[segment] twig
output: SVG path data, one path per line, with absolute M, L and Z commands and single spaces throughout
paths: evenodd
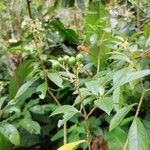
M 67 122 L 65 122 L 64 125 L 64 146 L 67 142 Z
M 86 118 L 90 118 L 88 117 L 94 112 L 97 107 L 95 105 L 91 110 L 86 117 Z
M 30 5 L 31 1 L 30 0 L 26 0 L 27 4 L 28 12 L 30 18 L 32 18 L 31 8 Z

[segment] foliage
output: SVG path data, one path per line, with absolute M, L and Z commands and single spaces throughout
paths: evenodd
M 150 96 L 150 43 L 149 18 L 148 7 L 149 3 L 145 0 L 141 1 L 139 6 L 137 2 L 132 0 L 122 1 L 123 0 L 115 1 L 92 0 L 86 1 L 82 0 L 44 1 L 39 0 L 34 2 L 26 1 L 19 1 L 16 6 L 16 1 L 11 0 L 12 3 L 8 3 L 7 0 L 1 0 L 0 5 L 1 20 L 0 43 L 0 65 L 1 69 L 0 80 L 0 150 L 23 149 L 53 149 L 70 149 L 71 150 L 77 146 L 81 149 L 86 149 L 93 150 L 93 147 L 101 147 L 102 149 L 119 150 L 130 150 L 134 149 L 141 150 L 148 150 L 150 146 L 150 134 L 149 130 L 150 122 L 149 112 L 150 104 L 149 100 Z

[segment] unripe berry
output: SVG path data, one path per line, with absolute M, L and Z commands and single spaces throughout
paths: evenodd
M 63 58 L 61 57 L 59 57 L 58 60 L 61 64 L 63 62 Z
M 78 54 L 76 57 L 77 61 L 83 61 L 83 55 L 82 54 Z
M 52 64 L 52 68 L 54 69 L 58 69 L 60 67 L 60 63 L 58 61 L 54 61 Z
M 63 61 L 67 63 L 70 57 L 67 55 L 63 57 Z
M 74 57 L 70 57 L 68 61 L 69 65 L 75 65 L 76 61 L 76 58 Z

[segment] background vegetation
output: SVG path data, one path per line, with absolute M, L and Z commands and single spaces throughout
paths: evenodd
M 49 150 L 47 149 L 55 150 L 61 147 L 59 150 L 72 150 L 74 146 L 78 146 L 78 149 L 101 150 L 150 150 L 150 144 L 150 68 L 150 0 L 53 0 L 1 0 L 0 3 L 0 103 L 0 150 Z

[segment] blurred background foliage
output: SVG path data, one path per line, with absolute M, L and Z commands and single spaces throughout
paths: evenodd
M 138 69 L 149 69 L 150 65 L 149 53 L 150 45 L 150 0 L 141 0 L 140 7 L 140 32 L 137 33 L 136 4 L 135 0 L 44 0 L 1 0 L 0 3 L 0 98 L 0 150 L 9 150 L 13 149 L 24 150 L 49 150 L 47 149 L 55 150 L 62 144 L 63 134 L 63 128 L 58 129 L 57 126 L 58 117 L 49 117 L 52 112 L 57 108 L 56 104 L 52 102 L 52 97 L 46 91 L 44 100 L 39 97 L 39 91 L 43 94 L 46 89 L 43 83 L 43 72 L 38 59 L 42 60 L 46 69 L 51 68 L 51 64 L 50 59 L 56 59 L 57 57 L 65 55 L 74 56 L 79 53 L 84 54 L 84 63 L 86 71 L 86 76 L 81 74 L 83 84 L 95 74 L 100 77 L 105 76 L 106 81 L 110 82 L 106 87 L 106 91 L 110 88 L 112 83 L 108 80 L 112 80 L 111 70 L 118 70 L 129 66 L 132 71 L 133 67 L 132 60 Z M 101 142 L 100 145 L 106 149 L 106 144 L 103 140 L 105 139 L 110 150 L 120 150 L 126 140 L 127 134 L 131 118 L 125 122 L 126 126 L 122 128 L 118 127 L 114 130 L 108 133 L 108 126 L 113 115 L 107 115 L 99 110 L 89 118 L 91 136 L 95 137 L 92 143 L 97 140 Z M 53 82 L 52 79 L 47 82 L 53 88 L 52 90 L 61 104 L 65 104 L 72 105 L 76 96 L 72 95 L 74 88 L 69 82 L 65 81 L 62 88 L 58 88 L 60 83 Z M 140 84 L 132 82 L 130 86 L 126 85 L 120 88 L 119 97 L 118 101 L 125 103 L 129 101 L 129 104 L 137 103 L 142 92 Z M 86 138 L 86 132 L 83 121 L 76 114 L 70 121 L 68 127 L 68 140 L 69 142 Z M 150 93 L 146 93 L 145 100 L 140 115 L 142 119 L 150 137 L 150 102 L 148 101 L 150 97 Z M 25 89 L 21 96 L 15 97 L 19 89 L 24 83 L 28 83 L 24 87 Z M 145 87 L 150 88 L 150 77 L 146 76 L 143 81 Z M 32 73 L 41 76 L 36 79 L 32 78 Z M 37 48 L 41 48 L 41 53 L 37 54 Z M 36 25 L 32 24 L 29 18 L 33 19 Z M 82 149 L 87 149 L 86 145 L 82 144 Z M 90 110 L 91 105 L 89 103 L 86 109 Z M 130 114 L 135 114 L 134 108 Z M 139 60 L 133 61 L 140 56 Z M 28 23 L 31 28 L 27 28 Z M 34 33 L 38 35 L 36 39 Z M 37 45 L 34 44 L 37 39 Z M 119 137 L 119 143 L 116 137 Z

